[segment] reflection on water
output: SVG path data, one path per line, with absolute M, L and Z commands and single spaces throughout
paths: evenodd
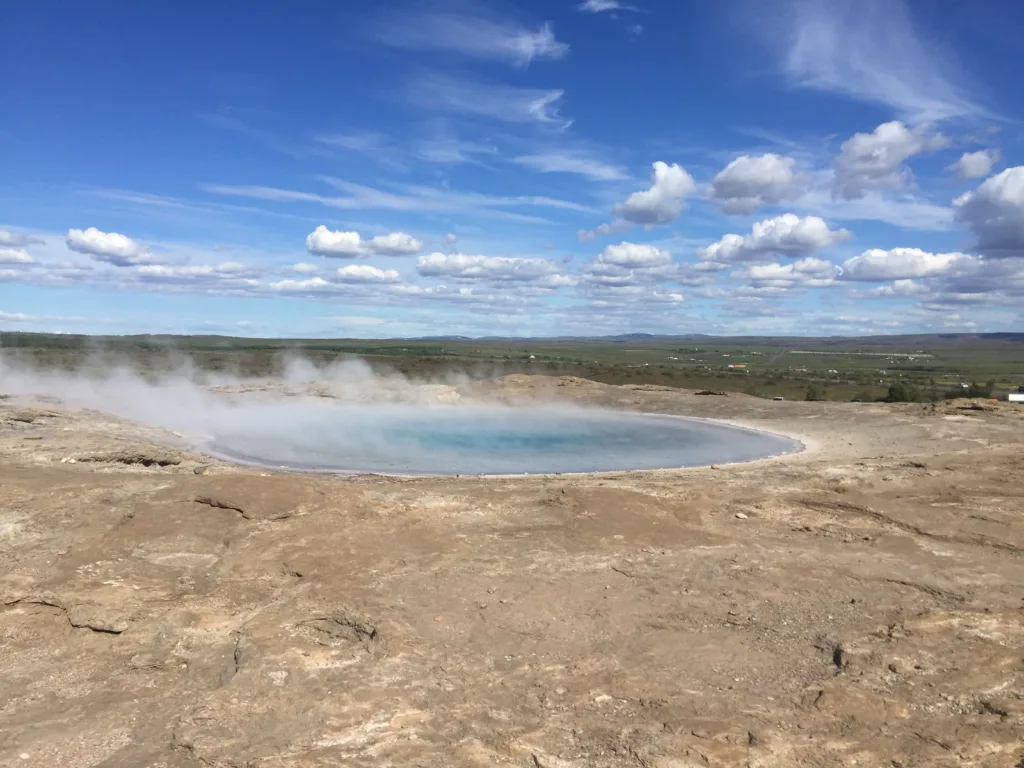
M 457 474 L 514 474 L 668 468 L 745 461 L 799 450 L 799 444 L 787 438 L 703 421 L 583 408 L 471 406 L 347 405 L 296 401 L 247 407 L 247 419 L 211 426 L 212 438 L 206 448 L 226 458 L 263 465 L 304 470 L 452 475 Z

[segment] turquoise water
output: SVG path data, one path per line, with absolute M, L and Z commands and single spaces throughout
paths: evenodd
M 358 406 L 300 401 L 244 407 L 245 418 L 226 419 L 224 424 L 211 425 L 212 436 L 205 448 L 216 455 L 246 463 L 299 470 L 444 475 L 550 473 L 672 468 L 745 461 L 798 451 L 801 444 L 786 437 L 704 421 L 597 409 L 570 408 L 510 408 L 494 406 Z

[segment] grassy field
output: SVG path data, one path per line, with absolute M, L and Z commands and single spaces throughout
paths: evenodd
M 996 395 L 1024 386 L 1024 334 L 968 334 L 850 338 L 742 337 L 656 337 L 637 335 L 599 339 L 520 339 L 312 340 L 235 338 L 216 336 L 134 336 L 98 337 L 0 332 L 0 346 L 8 363 L 72 370 L 122 355 L 142 371 L 160 371 L 178 364 L 184 354 L 199 369 L 234 373 L 243 376 L 264 376 L 280 370 L 287 355 L 298 355 L 320 364 L 358 356 L 378 368 L 418 378 L 436 378 L 452 372 L 481 377 L 520 372 L 577 376 L 607 383 L 655 384 L 696 389 L 741 392 L 766 397 L 874 400 L 884 398 L 893 384 L 908 383 L 924 397 L 938 397 L 972 382 L 994 382 Z

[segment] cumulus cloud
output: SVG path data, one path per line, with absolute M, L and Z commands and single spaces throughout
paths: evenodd
M 35 259 L 26 251 L 20 248 L 4 247 L 0 245 L 0 265 L 30 265 L 35 263 Z
M 355 258 L 368 255 L 403 256 L 416 254 L 423 249 L 423 243 L 409 235 L 401 232 L 378 236 L 364 241 L 357 232 L 336 231 L 330 230 L 325 225 L 320 225 L 306 237 L 307 251 L 316 255 L 338 258 Z
M 735 277 L 748 278 L 755 286 L 771 289 L 789 290 L 800 287 L 825 287 L 833 284 L 842 271 L 837 265 L 829 261 L 810 257 L 786 264 L 776 263 L 752 266 L 744 270 L 734 273 Z
M 391 283 L 399 281 L 400 276 L 397 270 L 391 269 L 384 270 L 368 265 L 348 265 L 337 270 L 337 281 L 351 283 Z
M 638 244 L 623 242 L 619 244 L 607 246 L 597 258 L 597 263 L 610 265 L 627 269 L 656 267 L 670 264 L 672 259 L 671 254 L 667 251 L 648 244 Z
M 577 238 L 580 242 L 590 242 L 594 240 L 598 237 L 604 237 L 623 232 L 631 228 L 632 225 L 624 221 L 620 220 L 612 223 L 604 223 L 598 226 L 593 230 L 578 230 L 576 234 Z
M 367 245 L 370 251 L 377 255 L 397 256 L 412 255 L 420 252 L 423 248 L 423 243 L 409 235 L 404 233 L 392 233 L 385 235 L 373 237 Z
M 624 220 L 633 224 L 650 225 L 670 223 L 676 219 L 685 205 L 685 198 L 697 190 L 693 179 L 688 172 L 677 164 L 670 164 L 660 161 L 655 161 L 650 179 L 651 185 L 649 189 L 633 193 L 624 203 L 616 207 L 616 213 Z
M 879 286 L 868 291 L 866 295 L 877 298 L 904 298 L 920 296 L 928 293 L 929 289 L 922 284 L 911 279 L 899 279 L 889 285 Z
M 13 248 L 22 248 L 29 245 L 36 244 L 43 244 L 45 241 L 37 237 L 0 228 L 0 247 Z
M 864 197 L 869 190 L 884 189 L 902 189 L 912 182 L 913 174 L 903 163 L 910 157 L 947 146 L 950 140 L 940 134 L 930 134 L 928 125 L 910 129 L 898 120 L 879 125 L 872 133 L 858 133 L 843 143 L 835 165 L 834 195 L 844 199 L 856 199 Z
M 319 267 L 317 265 L 300 262 L 291 266 L 292 271 L 302 274 L 314 274 L 319 271 Z
M 513 258 L 455 253 L 449 254 L 436 252 L 420 257 L 417 262 L 417 270 L 420 275 L 430 277 L 450 277 L 456 279 L 502 281 L 519 281 L 528 282 L 543 281 L 567 284 L 558 265 L 545 259 L 533 258 Z
M 301 280 L 291 279 L 286 279 L 270 283 L 267 287 L 274 293 L 293 294 L 305 294 L 338 291 L 342 287 L 317 276 Z
M 1006 170 L 985 180 L 975 191 L 968 192 L 954 200 L 954 217 L 977 237 L 977 249 L 991 256 L 1024 257 L 1024 166 L 1017 166 Z
M 256 275 L 253 269 L 239 262 L 225 262 L 218 265 L 190 265 L 178 266 L 156 265 L 143 265 L 138 267 L 134 274 L 137 279 L 142 282 L 171 283 L 183 284 L 194 283 L 221 283 L 252 287 L 258 284 L 254 278 Z
M 561 59 L 569 52 L 568 44 L 558 41 L 549 22 L 534 29 L 489 12 L 482 5 L 472 13 L 459 13 L 427 7 L 419 11 L 407 11 L 399 16 L 391 15 L 372 29 L 373 36 L 383 44 L 402 49 L 446 51 L 470 58 L 499 61 L 518 66 L 526 66 L 536 59 Z
M 981 257 L 957 261 L 950 270 L 929 282 L 936 299 L 950 303 L 976 303 L 1009 304 L 1019 307 L 1024 306 L 1024 262 L 1018 259 Z
M 777 204 L 792 196 L 797 190 L 798 178 L 794 171 L 795 162 L 793 158 L 768 153 L 760 156 L 744 155 L 732 161 L 713 178 L 709 190 L 710 198 L 722 201 L 724 212 L 732 214 L 752 213 L 765 204 Z
M 777 254 L 795 258 L 804 256 L 852 237 L 852 233 L 845 229 L 831 230 L 823 219 L 813 216 L 802 218 L 793 213 L 755 223 L 749 235 L 727 234 L 719 241 L 697 251 L 701 260 L 724 263 L 764 261 Z
M 580 276 L 580 283 L 585 294 L 592 297 L 616 288 L 620 297 L 627 287 L 669 282 L 692 284 L 702 284 L 705 280 L 688 272 L 684 274 L 682 265 L 673 262 L 670 252 L 652 245 L 623 242 L 617 245 L 609 245 L 585 267 Z
M 843 278 L 847 280 L 870 282 L 879 282 L 929 277 L 946 273 L 957 264 L 974 258 L 962 253 L 931 253 L 915 248 L 894 248 L 889 250 L 871 249 L 843 262 Z
M 946 170 L 951 172 L 961 179 L 976 179 L 988 176 L 1001 156 L 998 149 L 987 149 L 974 152 L 964 153 L 958 161 L 948 166 Z
M 143 245 L 123 234 L 102 232 L 93 226 L 85 230 L 77 229 L 69 229 L 65 242 L 70 250 L 88 255 L 97 260 L 121 267 L 127 267 L 155 263 L 156 260 Z

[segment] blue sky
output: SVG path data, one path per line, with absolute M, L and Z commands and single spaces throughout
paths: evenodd
M 167 332 L 269 336 L 596 335 L 632 332 L 797 335 L 1020 330 L 1024 315 L 1024 136 L 1019 91 L 1024 5 L 1011 1 L 798 0 L 684 3 L 661 0 L 363 2 L 315 0 L 285 4 L 249 0 L 62 3 L 39 0 L 0 9 L 5 42 L 0 52 L 0 329 L 98 333 Z

